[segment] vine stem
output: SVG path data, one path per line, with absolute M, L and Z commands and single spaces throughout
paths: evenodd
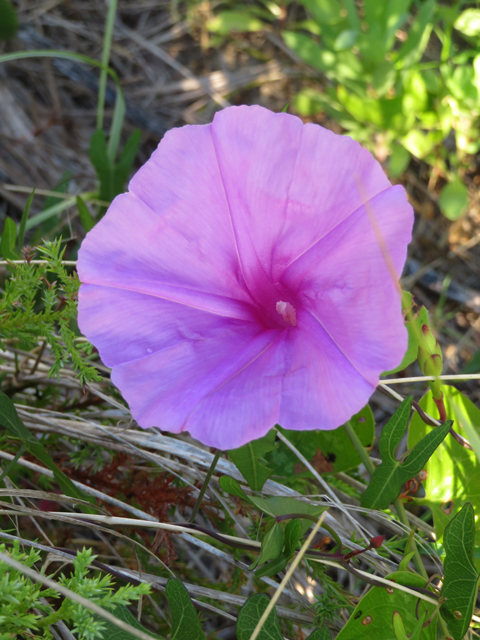
M 207 488 L 215 469 L 221 454 L 221 450 L 217 450 L 211 464 L 206 476 L 195 504 L 193 508 L 192 513 L 190 518 L 190 522 L 193 523 L 197 515 L 204 497 Z
M 370 476 L 372 476 L 375 470 L 375 466 L 360 440 L 351 423 L 349 421 L 343 425 L 343 427 L 350 439 L 361 460 Z M 414 540 L 412 540 L 412 549 L 414 552 L 414 562 L 417 569 L 424 579 L 428 579 L 428 574 L 427 574 L 422 561 L 416 544 Z M 410 529 L 410 526 L 406 512 L 403 503 L 397 498 L 394 503 L 394 506 L 400 521 Z
M 347 421 L 343 426 L 343 427 L 350 439 L 361 460 L 370 476 L 372 476 L 375 470 L 375 466 L 368 454 L 365 448 L 361 442 L 350 421 Z

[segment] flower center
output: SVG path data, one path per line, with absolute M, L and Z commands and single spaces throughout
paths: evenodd
M 289 302 L 279 301 L 276 304 L 276 311 L 283 317 L 285 321 L 289 323 L 293 326 L 296 326 L 296 310 Z

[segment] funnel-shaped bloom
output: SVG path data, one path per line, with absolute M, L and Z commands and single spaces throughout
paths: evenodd
M 298 118 L 255 107 L 229 107 L 216 115 L 212 125 L 187 126 L 168 132 L 153 155 L 131 180 L 128 193 L 115 198 L 106 215 L 87 236 L 79 252 L 78 269 L 82 283 L 79 300 L 79 326 L 112 370 L 112 377 L 142 428 L 154 426 L 176 433 L 186 430 L 203 443 L 223 449 L 235 448 L 263 435 L 277 423 L 288 429 L 334 429 L 347 420 L 367 402 L 383 372 L 398 365 L 408 345 L 400 298 L 391 270 L 402 271 L 414 216 L 401 186 L 392 186 L 371 154 L 348 137 L 339 136 L 317 125 L 303 123 Z

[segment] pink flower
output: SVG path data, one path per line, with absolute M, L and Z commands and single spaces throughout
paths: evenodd
M 363 407 L 376 387 L 381 372 L 398 365 L 407 347 L 407 334 L 403 323 L 400 299 L 385 259 L 387 253 L 398 274 L 403 267 L 414 217 L 402 186 L 392 186 L 376 160 L 356 142 L 287 114 L 275 114 L 258 106 L 228 108 L 217 114 L 211 125 L 182 127 L 168 132 L 153 155 L 130 182 L 129 192 L 116 198 L 103 218 L 87 236 L 79 252 L 78 269 L 82 283 L 79 300 L 79 327 L 99 351 L 139 425 L 178 433 L 185 430 L 205 444 L 223 449 L 235 448 L 264 435 L 277 423 L 288 429 L 334 429 Z

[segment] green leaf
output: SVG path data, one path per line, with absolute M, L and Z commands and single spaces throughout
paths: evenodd
M 259 439 L 253 441 L 239 448 L 228 451 L 229 456 L 249 485 L 252 490 L 261 491 L 266 481 L 274 471 L 267 467 L 259 461 L 259 458 L 272 451 L 275 447 L 275 431 L 271 430 L 267 435 Z
M 461 217 L 463 213 L 467 210 L 469 201 L 467 186 L 458 178 L 453 181 L 445 185 L 442 189 L 439 196 L 439 203 L 442 213 L 450 220 L 454 221 Z
M 375 67 L 372 74 L 372 79 L 373 85 L 379 96 L 383 96 L 394 86 L 397 76 L 397 72 L 394 66 L 391 62 L 385 60 L 374 66 Z
M 421 307 L 417 315 L 411 320 L 406 322 L 405 324 L 408 334 L 408 343 L 407 350 L 400 364 L 392 370 L 380 374 L 383 376 L 392 374 L 402 370 L 412 363 L 417 359 L 419 343 L 418 338 L 421 334 L 421 329 L 424 324 L 430 326 L 427 308 Z
M 431 132 L 425 133 L 417 129 L 414 129 L 401 139 L 402 144 L 411 154 L 420 159 L 423 158 L 429 154 L 437 143 L 437 139 L 436 132 Z
M 34 437 L 23 423 L 19 417 L 12 400 L 5 394 L 0 391 L 0 425 L 7 429 L 11 434 L 20 439 L 22 443 L 28 450 L 33 455 L 49 469 L 53 472 L 55 480 L 63 492 L 68 496 L 92 503 L 95 501 L 74 485 L 72 481 L 56 466 L 50 455 L 38 439 Z M 82 505 L 79 505 L 82 510 L 88 513 L 95 513 L 95 511 Z
M 422 482 L 426 495 L 423 499 L 416 498 L 414 502 L 430 507 L 433 515 L 436 541 L 441 543 L 446 525 L 460 510 L 465 502 L 471 502 L 476 513 L 480 513 L 480 495 L 478 489 L 480 485 L 480 465 L 474 452 L 460 445 L 453 437 L 448 437 L 438 448 L 435 455 L 429 459 L 425 467 L 427 478 Z M 456 418 L 455 411 L 460 412 L 476 429 L 480 435 L 480 411 L 475 404 L 454 387 L 442 385 L 447 415 Z M 433 430 L 421 420 L 417 412 L 413 414 L 408 437 L 408 448 L 412 447 Z M 428 415 L 437 416 L 437 407 L 433 399 L 431 390 L 420 401 L 420 406 Z M 465 431 L 455 418 L 453 428 L 461 435 L 466 436 Z M 480 531 L 477 531 L 477 543 L 480 547 Z M 476 566 L 480 568 L 480 561 Z
M 26 228 L 26 224 L 35 192 L 35 189 L 33 189 L 27 201 L 24 209 L 22 215 L 19 227 L 17 242 L 17 251 L 20 255 L 24 244 L 24 240 Z
M 9 40 L 15 37 L 19 27 L 19 20 L 16 11 L 12 5 L 8 0 L 0 0 L 0 41 L 5 40 Z
M 251 14 L 247 11 L 234 11 L 226 10 L 218 13 L 215 17 L 208 21 L 207 28 L 210 32 L 216 33 L 223 36 L 228 35 L 233 32 L 242 33 L 259 31 L 264 28 L 263 22 Z
M 436 0 L 428 0 L 423 3 L 415 19 L 410 28 L 408 37 L 400 49 L 396 58 L 397 68 L 405 68 L 419 62 L 425 50 L 429 40 L 432 27 L 432 20 L 436 7 Z
M 471 8 L 465 10 L 459 15 L 454 24 L 454 28 L 469 37 L 478 37 L 480 34 L 480 9 Z
M 251 496 L 248 500 L 264 513 L 273 517 L 288 515 L 295 515 L 296 518 L 301 519 L 303 515 L 318 518 L 325 509 L 323 506 L 317 506 L 304 502 L 292 497 L 280 497 L 264 498 L 255 496 Z M 311 519 L 301 520 L 302 534 L 311 527 Z
M 270 561 L 255 571 L 255 577 L 260 578 L 265 576 L 272 577 L 281 571 L 283 571 L 288 563 L 289 559 L 284 552 L 275 559 Z
M 137 129 L 132 132 L 132 133 L 125 144 L 120 155 L 120 158 L 114 170 L 114 197 L 124 191 L 136 157 L 137 155 L 141 140 L 141 131 Z
M 290 48 L 303 60 L 308 64 L 324 73 L 328 77 L 336 82 L 348 80 L 358 80 L 359 75 L 363 73 L 363 67 L 355 55 L 350 51 L 333 52 L 321 46 L 315 42 L 307 34 L 288 31 L 283 31 L 282 36 L 286 44 Z
M 333 47 L 335 51 L 342 51 L 346 49 L 351 49 L 355 44 L 357 37 L 359 33 L 357 30 L 349 29 L 341 32 L 336 39 Z
M 102 636 L 102 640 L 137 640 L 134 635 L 121 629 L 115 625 L 94 613 L 93 618 L 97 621 L 101 621 L 103 625 Z M 142 632 L 147 633 L 153 638 L 157 638 L 160 640 L 164 640 L 161 636 L 154 634 L 140 624 L 134 616 L 133 616 L 125 605 L 117 604 L 114 609 L 109 609 L 110 614 L 111 613 L 117 618 Z
M 186 589 L 180 580 L 176 579 L 170 579 L 165 588 L 167 597 L 171 612 L 171 629 L 170 640 L 206 640 L 206 636 L 203 632 L 198 619 L 197 614 Z
M 95 222 L 88 208 L 83 199 L 79 196 L 76 196 L 76 202 L 77 206 L 81 223 L 83 227 L 86 232 L 90 231 L 94 226 Z
M 346 624 L 337 636 L 336 640 L 387 640 L 391 640 L 396 637 L 393 617 L 395 612 L 401 612 L 402 624 L 407 635 L 419 632 L 419 618 L 422 622 L 433 613 L 436 606 L 409 594 L 394 588 L 396 583 L 406 586 L 412 586 L 425 588 L 426 582 L 421 576 L 407 572 L 396 572 L 386 577 L 392 581 L 392 588 L 376 587 L 371 588 L 358 604 Z M 417 636 L 418 640 L 436 640 L 436 621 L 434 621 L 422 630 L 420 625 L 420 635 Z
M 470 624 L 477 595 L 480 577 L 476 570 L 473 560 L 475 541 L 475 520 L 473 506 L 468 502 L 446 527 L 444 535 L 444 543 L 446 554 L 444 565 L 444 579 L 441 594 L 446 599 L 441 608 L 441 613 L 448 626 L 454 640 L 462 640 L 467 632 Z
M 395 144 L 392 149 L 392 153 L 389 160 L 389 172 L 390 176 L 394 178 L 399 176 L 407 169 L 410 162 L 411 156 L 409 152 L 403 146 L 399 144 Z M 404 368 L 408 365 L 404 365 L 403 369 Z M 410 347 L 410 341 L 409 344 Z
M 0 244 L 0 252 L 3 258 L 9 260 L 16 260 L 18 256 L 15 250 L 16 238 L 17 231 L 15 222 L 10 218 L 6 216 Z
M 220 487 L 226 492 L 237 497 L 242 499 L 252 504 L 250 499 L 244 492 L 241 488 L 237 481 L 229 476 L 221 476 L 219 480 Z
M 286 526 L 284 531 L 285 553 L 290 558 L 294 553 L 300 540 L 301 535 L 302 531 L 302 526 L 300 520 L 295 518 L 289 521 Z
M 343 428 L 339 428 L 331 431 L 304 431 L 282 430 L 282 432 L 316 469 L 320 473 L 338 473 L 357 467 L 361 461 L 347 434 Z M 274 470 L 275 474 L 288 477 L 302 473 L 307 476 L 311 475 L 284 443 L 278 443 L 277 449 L 267 456 L 267 460 Z M 350 421 L 363 446 L 368 448 L 372 446 L 374 440 L 375 430 L 374 416 L 370 408 L 367 404 L 363 409 L 352 417 Z
M 302 0 L 302 3 L 307 10 L 311 13 L 315 20 L 321 24 L 332 25 L 338 23 L 342 19 L 341 12 L 341 6 L 338 0 Z
M 237 621 L 236 628 L 236 632 L 238 640 L 249 640 L 256 626 L 267 607 L 269 603 L 269 598 L 264 594 L 256 594 L 248 599 L 240 610 Z M 274 608 L 269 615 L 258 636 L 258 640 L 283 640 L 283 637 Z
M 379 440 L 379 447 L 382 463 L 376 468 L 368 486 L 361 498 L 361 506 L 368 508 L 386 509 L 399 495 L 403 484 L 421 471 L 438 446 L 445 438 L 453 422 L 449 421 L 432 431 L 413 447 L 405 461 L 401 463 L 394 456 L 396 449 L 407 429 L 410 413 L 412 398 L 408 397 L 401 404 L 383 430 Z
M 393 616 L 393 626 L 396 640 L 419 640 L 420 636 L 421 636 L 426 616 L 420 617 L 410 634 L 407 634 L 401 615 L 398 611 L 394 611 Z
M 278 558 L 282 552 L 284 541 L 284 532 L 282 524 L 278 523 L 274 523 L 270 530 L 266 534 L 263 541 L 260 553 L 257 557 L 254 562 L 249 568 L 249 570 L 253 570 L 256 566 Z
M 309 635 L 307 640 L 331 640 L 331 634 L 329 628 L 325 626 L 322 626 L 322 627 L 315 630 Z
M 114 167 L 108 156 L 107 145 L 105 134 L 102 130 L 96 130 L 93 134 L 90 141 L 90 148 L 89 153 L 90 159 L 97 173 L 100 184 L 99 196 L 101 200 L 111 202 L 115 194 L 114 183 Z

